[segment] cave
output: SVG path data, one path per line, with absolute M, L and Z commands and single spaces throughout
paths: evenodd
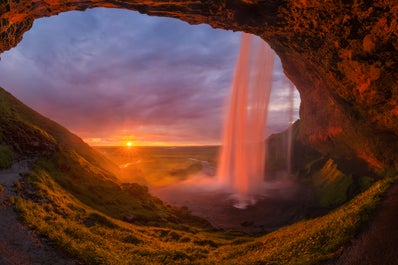
M 139 11 L 148 15 L 174 17 L 192 24 L 206 23 L 216 28 L 247 32 L 260 36 L 272 47 L 281 59 L 285 73 L 296 86 L 301 96 L 299 137 L 303 143 L 312 147 L 324 154 L 336 158 L 355 159 L 363 161 L 374 171 L 378 173 L 398 168 L 398 68 L 398 3 L 391 1 L 375 2 L 363 1 L 330 1 L 326 2 L 311 0 L 263 1 L 259 0 L 175 1 L 51 1 L 1 0 L 0 5 L 0 53 L 15 47 L 21 41 L 23 34 L 31 28 L 35 19 L 73 10 L 83 10 L 96 7 L 119 8 Z

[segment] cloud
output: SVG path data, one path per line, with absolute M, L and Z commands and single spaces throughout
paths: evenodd
M 240 33 L 213 29 L 206 25 L 191 26 L 186 23 L 175 19 L 152 17 L 129 11 L 99 8 L 81 12 L 67 12 L 54 17 L 36 20 L 31 31 L 27 32 L 19 46 L 4 54 L 0 63 L 0 84 L 30 106 L 60 123 L 84 138 L 105 138 L 124 133 L 140 135 L 167 141 L 168 137 L 176 142 L 219 142 L 222 124 L 223 104 L 229 92 L 240 40 Z M 283 112 L 284 93 L 277 90 L 273 95 L 275 102 L 271 110 L 270 116 Z M 280 86 L 284 82 L 280 64 L 278 70 L 274 77 L 274 83 Z

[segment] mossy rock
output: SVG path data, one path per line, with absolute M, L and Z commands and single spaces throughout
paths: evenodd
M 323 166 L 320 170 L 315 173 L 312 178 L 314 186 L 317 192 L 319 200 L 319 205 L 322 207 L 334 207 L 339 205 L 347 201 L 348 197 L 348 193 L 350 188 L 353 183 L 353 177 L 345 174 L 339 170 L 335 162 L 330 158 Z

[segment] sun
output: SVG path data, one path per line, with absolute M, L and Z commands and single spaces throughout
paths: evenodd
M 129 147 L 133 146 L 133 143 L 130 141 L 129 141 L 125 144 Z

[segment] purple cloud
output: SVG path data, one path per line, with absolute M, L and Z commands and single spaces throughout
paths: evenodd
M 229 92 L 240 40 L 240 33 L 213 29 L 206 25 L 193 26 L 175 19 L 152 17 L 129 11 L 99 8 L 80 12 L 67 12 L 54 17 L 36 20 L 31 31 L 27 32 L 19 46 L 3 54 L 0 64 L 0 85 L 33 108 L 60 123 L 84 138 L 100 138 L 107 139 L 119 135 L 134 135 L 138 138 L 152 137 L 166 142 L 180 143 L 219 143 L 222 123 L 223 105 Z M 282 103 L 287 99 L 282 88 L 273 92 L 273 107 L 270 112 L 270 128 L 281 128 L 280 115 L 286 111 Z M 277 62 L 278 69 L 274 76 L 274 85 L 281 87 L 285 86 L 280 64 Z M 299 112 L 296 105 L 295 116 Z

